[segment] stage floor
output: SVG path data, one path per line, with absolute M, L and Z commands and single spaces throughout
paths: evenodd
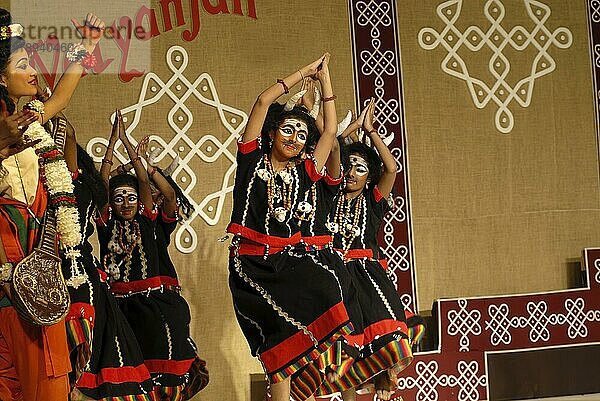
M 543 398 L 539 398 L 523 400 L 517 400 L 520 401 L 600 401 L 600 394 L 585 394 L 587 395 L 565 396 L 557 397 Z

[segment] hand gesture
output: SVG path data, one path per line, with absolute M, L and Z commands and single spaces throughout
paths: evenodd
M 116 143 L 117 139 L 119 139 L 119 111 L 115 110 L 114 118 L 111 131 L 110 142 L 115 143 Z
M 13 155 L 21 152 L 28 148 L 32 147 L 38 144 L 42 139 L 38 139 L 36 140 L 26 142 L 22 140 L 10 146 L 5 147 L 4 149 L 0 150 L 0 160 L 5 159 Z
M 142 158 L 147 161 L 148 161 L 149 156 L 148 155 L 148 150 L 147 152 L 149 141 L 149 136 L 145 136 L 138 144 L 136 147 L 136 152 L 137 156 Z
M 83 25 L 79 23 L 78 19 L 72 18 L 71 21 L 77 30 L 82 39 L 82 44 L 86 47 L 89 52 L 93 51 L 96 45 L 100 40 L 105 29 L 105 23 L 99 18 L 94 14 L 88 13 L 84 21 Z
M 300 70 L 303 77 L 315 77 L 318 71 L 322 68 L 322 64 L 327 56 L 327 59 L 329 58 L 329 53 L 324 53 L 323 55 L 316 60 L 304 67 Z
M 122 115 L 120 110 L 117 110 L 118 130 L 118 138 L 123 142 L 127 142 L 128 140 L 127 136 L 126 135 L 125 125 L 124 124 Z
M 37 116 L 31 110 L 26 109 L 12 115 L 8 114 L 7 106 L 4 100 L 0 100 L 0 147 L 4 148 L 8 146 L 16 144 L 23 141 L 23 133 L 31 123 L 37 120 Z M 2 155 L 6 155 L 5 151 Z
M 307 92 L 301 97 L 301 103 L 306 109 L 310 111 L 313 109 L 315 102 L 315 81 L 311 78 L 308 77 L 303 80 L 301 89 Z
M 331 57 L 330 53 L 325 53 L 322 60 L 321 64 L 318 66 L 317 71 L 315 74 L 315 78 L 321 82 L 322 82 L 326 79 L 329 79 L 329 71 L 328 64 Z
M 374 116 L 375 104 L 374 98 L 371 98 L 370 102 L 366 109 L 366 115 L 362 124 L 363 129 L 366 133 L 370 133 L 375 130 L 374 125 L 373 125 L 375 120 Z

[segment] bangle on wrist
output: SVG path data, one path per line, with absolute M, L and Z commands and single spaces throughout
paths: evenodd
M 277 79 L 277 83 L 281 84 L 283 87 L 285 95 L 289 93 L 289 88 L 286 84 L 282 79 Z
M 71 62 L 80 64 L 83 68 L 87 69 L 91 69 L 96 65 L 97 61 L 96 57 L 87 50 L 82 43 L 72 46 L 66 54 L 66 59 Z
M 338 98 L 337 97 L 336 95 L 335 95 L 333 95 L 329 97 L 324 97 L 321 99 L 323 103 L 324 102 L 332 101 Z
M 302 81 L 304 78 L 305 78 L 302 72 L 300 71 L 302 70 L 298 70 L 299 74 L 300 73 Z
M 102 163 L 104 163 L 108 164 L 112 166 L 114 164 L 113 161 L 105 158 L 102 161 Z
M 377 134 L 378 134 L 377 130 L 373 129 L 369 131 L 368 130 L 368 135 Z
M 132 158 L 130 162 L 132 165 L 132 167 L 134 163 L 139 161 L 141 160 L 140 156 L 135 157 L 133 160 Z
M 154 167 L 152 167 L 152 168 L 148 173 L 149 176 L 152 177 L 153 177 L 153 176 L 157 171 L 158 170 Z

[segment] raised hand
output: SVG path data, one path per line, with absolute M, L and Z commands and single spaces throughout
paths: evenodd
M 125 126 L 123 120 L 122 114 L 120 110 L 117 110 L 118 130 L 118 137 L 123 143 L 128 142 L 128 139 L 126 133 Z
M 138 144 L 136 147 L 136 152 L 137 156 L 142 158 L 147 161 L 148 161 L 149 158 L 147 149 L 148 149 L 149 140 L 149 136 L 145 136 Z
M 327 61 L 330 57 L 329 53 L 324 53 L 323 55 L 316 60 L 304 67 L 300 70 L 303 77 L 315 77 L 315 76 L 322 67 L 323 62 L 327 57 Z
M 365 110 L 366 110 L 366 115 L 362 118 L 364 118 L 362 125 L 363 128 L 366 133 L 369 134 L 374 131 L 375 131 L 374 124 L 375 119 L 374 115 L 375 107 L 375 103 L 374 98 L 371 98 L 371 100 L 369 104 Z M 362 112 L 361 115 L 363 114 Z
M 72 18 L 71 21 L 77 30 L 82 39 L 82 44 L 86 47 L 89 52 L 91 52 L 102 37 L 103 33 L 105 29 L 105 23 L 98 17 L 92 13 L 88 13 L 84 21 L 83 25 L 79 23 L 78 19 Z
M 118 110 L 115 110 L 115 116 L 113 121 L 110 139 L 110 142 L 114 144 L 119 138 L 119 123 Z
M 321 64 L 317 67 L 317 70 L 314 76 L 315 78 L 321 82 L 325 79 L 329 79 L 329 70 L 328 66 L 331 56 L 329 53 L 325 53 L 322 59 L 322 60 Z
M 315 101 L 315 84 L 312 78 L 306 77 L 308 78 L 304 78 L 301 89 L 306 90 L 306 93 L 302 96 L 301 100 L 301 104 L 309 111 L 313 108 Z

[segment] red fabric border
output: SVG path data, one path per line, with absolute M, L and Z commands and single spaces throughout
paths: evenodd
M 308 158 L 304 160 L 304 162 L 305 168 L 308 174 L 310 179 L 314 182 L 316 182 L 320 180 L 324 176 L 323 174 L 318 172 L 316 168 L 316 166 L 314 160 L 310 158 Z
M 300 331 L 261 354 L 260 359 L 264 365 L 267 372 L 273 372 L 280 369 L 314 347 L 314 345 L 309 336 Z M 339 302 L 328 310 L 307 326 L 308 330 L 312 333 L 318 341 L 322 341 L 344 322 L 348 322 L 349 318 L 343 302 Z
M 87 372 L 83 373 L 77 382 L 77 387 L 86 388 L 96 388 L 105 383 L 128 383 L 126 382 L 141 383 L 150 379 L 150 374 L 146 365 L 142 364 L 135 367 L 128 366 L 102 369 L 98 374 L 94 374 Z
M 162 360 L 158 359 L 146 360 L 144 362 L 148 369 L 152 373 L 165 373 L 180 376 L 186 374 L 189 370 L 195 358 L 184 360 L 179 361 L 175 360 Z
M 239 141 L 237 143 L 239 153 L 240 152 L 244 154 L 246 154 L 250 153 L 255 150 L 258 149 L 259 145 L 259 137 L 256 138 L 246 143 Z
M 364 344 L 368 344 L 375 340 L 375 336 L 381 336 L 399 331 L 407 335 L 408 329 L 407 325 L 403 322 L 391 319 L 386 319 L 372 324 L 364 329 Z
M 95 318 L 95 309 L 93 305 L 81 302 L 76 303 L 72 303 L 70 307 L 69 311 L 65 319 L 65 320 L 84 319 L 88 320 L 92 318 L 91 322 L 93 325 Z
M 280 237 L 264 234 L 236 223 L 230 223 L 227 228 L 227 232 L 232 234 L 241 236 L 262 245 L 268 245 L 271 247 L 278 247 L 282 248 L 286 246 L 298 244 L 302 239 L 299 231 L 290 237 Z
M 344 256 L 344 260 L 347 261 L 354 259 L 361 259 L 365 258 L 369 259 L 373 259 L 374 255 L 372 249 L 368 248 L 366 249 L 350 249 L 346 251 L 339 249 L 337 250 L 340 252 L 345 255 Z
M 177 220 L 176 213 L 174 217 L 169 217 L 161 208 L 161 218 L 164 223 L 172 223 L 177 221 Z
M 375 186 L 373 190 L 374 195 L 376 202 L 379 202 L 384 198 L 379 189 L 378 186 Z
M 122 294 L 126 294 L 130 292 L 141 292 L 146 290 L 160 287 L 162 285 L 168 285 L 176 287 L 179 286 L 178 280 L 175 278 L 167 276 L 156 276 L 148 279 L 143 280 L 139 280 L 128 282 L 117 282 L 111 283 L 110 287 L 113 293 Z
M 329 173 L 326 173 L 323 178 L 326 183 L 331 186 L 338 185 L 342 182 L 343 178 L 343 174 L 340 173 L 340 177 L 338 178 L 337 179 L 330 176 Z

